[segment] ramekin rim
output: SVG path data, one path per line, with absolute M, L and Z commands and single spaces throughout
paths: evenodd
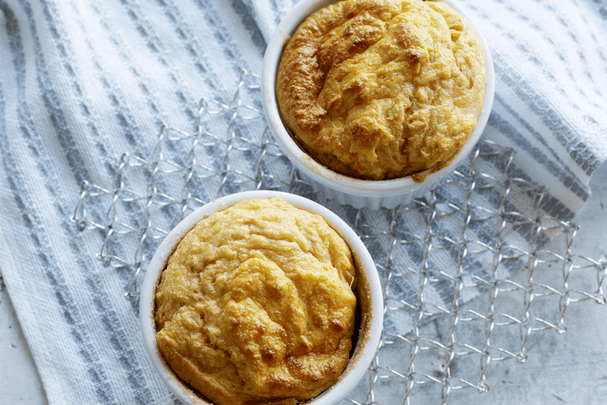
M 155 292 L 156 288 L 169 256 L 188 231 L 192 229 L 198 221 L 214 212 L 227 208 L 241 201 L 258 198 L 279 197 L 297 207 L 322 216 L 332 228 L 336 230 L 346 241 L 360 262 L 368 282 L 371 299 L 372 313 L 369 338 L 364 341 L 362 351 L 353 367 L 345 369 L 343 376 L 335 384 L 317 397 L 308 401 L 307 404 L 324 405 L 335 404 L 344 398 L 359 383 L 373 359 L 379 343 L 383 326 L 383 295 L 378 273 L 371 255 L 354 230 L 336 214 L 320 204 L 301 196 L 284 192 L 265 190 L 240 192 L 219 198 L 197 209 L 175 226 L 159 246 L 149 264 L 141 289 L 139 315 L 145 349 L 155 369 L 163 381 L 176 396 L 186 404 L 213 405 L 212 403 L 204 400 L 197 395 L 171 371 L 159 352 L 156 341 L 156 330 L 154 318 Z
M 388 180 L 364 180 L 340 174 L 324 166 L 309 156 L 293 139 L 286 129 L 281 117 L 275 95 L 277 69 L 285 42 L 307 16 L 320 8 L 339 1 L 317 0 L 300 0 L 281 21 L 268 43 L 263 61 L 261 80 L 262 104 L 270 130 L 282 150 L 295 167 L 317 182 L 340 192 L 360 196 L 388 197 L 402 194 L 416 189 L 420 183 L 416 183 L 411 176 Z M 480 139 L 485 129 L 493 104 L 495 88 L 495 76 L 493 60 L 487 42 L 475 23 L 455 0 L 441 0 L 450 5 L 471 23 L 481 41 L 485 58 L 486 76 L 485 93 L 481 113 L 478 118 L 476 127 L 467 140 L 462 149 L 448 165 L 434 172 L 427 170 L 428 175 L 424 182 L 436 182 L 452 171 L 468 156 Z

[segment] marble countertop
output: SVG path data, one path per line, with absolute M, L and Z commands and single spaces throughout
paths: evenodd
M 553 331 L 545 331 L 531 335 L 527 344 L 528 359 L 524 364 L 511 360 L 490 365 L 486 380 L 491 390 L 481 394 L 471 388 L 451 393 L 447 403 L 452 405 L 475 403 L 502 404 L 522 403 L 531 404 L 582 404 L 593 405 L 607 404 L 607 307 L 589 301 L 570 306 L 566 314 L 567 332 L 560 335 Z M 25 404 L 38 405 L 47 403 L 43 388 L 26 341 L 20 327 L 4 285 L 0 283 L 0 362 L 6 366 L 0 368 L 0 404 Z M 603 165 L 595 172 L 591 182 L 592 195 L 584 208 L 574 220 L 581 227 L 574 246 L 574 253 L 598 259 L 607 253 L 607 165 Z M 588 271 L 585 282 L 590 288 L 596 284 L 595 275 Z

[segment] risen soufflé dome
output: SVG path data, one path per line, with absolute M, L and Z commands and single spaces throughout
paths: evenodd
M 158 346 L 166 362 L 181 379 L 217 405 L 255 403 L 293 404 L 316 396 L 334 383 L 348 364 L 351 348 L 357 302 L 354 292 L 357 280 L 351 252 L 345 241 L 319 216 L 297 208 L 279 198 L 247 200 L 204 218 L 185 236 L 169 259 L 156 292 L 156 321 Z
M 276 93 L 282 118 L 301 147 L 315 160 L 339 173 L 363 179 L 380 180 L 415 175 L 427 169 L 437 169 L 447 164 L 456 156 L 474 129 L 482 108 L 486 81 L 485 59 L 481 42 L 472 25 L 452 7 L 441 1 L 401 0 L 346 0 L 329 6 L 309 16 L 286 43 L 278 70 Z

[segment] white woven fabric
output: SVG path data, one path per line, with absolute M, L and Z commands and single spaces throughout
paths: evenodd
M 140 156 L 151 156 L 162 122 L 178 128 L 191 128 L 201 97 L 228 102 L 241 68 L 260 73 L 264 48 L 279 20 L 292 5 L 293 1 L 247 0 L 181 2 L 173 0 L 144 1 L 140 0 L 72 1 L 0 0 L 0 207 L 0 268 L 51 404 L 164 404 L 172 397 L 151 368 L 143 348 L 136 311 L 123 296 L 133 274 L 104 268 L 94 257 L 103 241 L 102 233 L 80 234 L 69 218 L 78 200 L 81 181 L 110 185 L 117 160 L 124 151 Z M 607 34 L 607 3 L 587 0 L 465 0 L 460 3 L 478 23 L 492 50 L 496 69 L 496 98 L 485 136 L 518 152 L 513 164 L 520 177 L 551 188 L 552 194 L 542 208 L 559 219 L 571 219 L 588 197 L 587 180 L 607 156 L 607 52 L 604 39 Z

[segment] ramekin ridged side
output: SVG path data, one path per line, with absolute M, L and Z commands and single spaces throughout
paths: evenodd
M 339 0 L 300 0 L 278 25 L 267 47 L 264 57 L 261 80 L 262 90 L 262 102 L 269 129 L 283 152 L 304 178 L 309 181 L 316 190 L 328 198 L 337 200 L 340 204 L 349 204 L 356 208 L 366 207 L 371 209 L 392 208 L 400 204 L 410 203 L 414 198 L 419 198 L 432 189 L 447 175 L 455 169 L 471 152 L 483 133 L 492 108 L 495 89 L 494 67 L 490 51 L 485 40 L 475 24 L 454 0 L 444 0 L 470 22 L 480 37 L 484 52 L 487 77 L 483 107 L 475 129 L 460 152 L 449 165 L 427 176 L 426 180 L 417 184 L 410 176 L 398 179 L 377 181 L 357 179 L 340 174 L 320 164 L 304 152 L 293 139 L 285 127 L 280 114 L 275 94 L 277 70 L 285 43 L 307 16 L 320 9 L 334 3 Z

